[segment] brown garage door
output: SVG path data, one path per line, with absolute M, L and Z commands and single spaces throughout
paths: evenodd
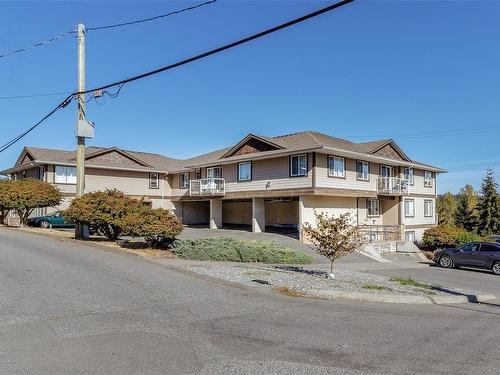
M 269 200 L 265 202 L 265 210 L 266 218 L 265 216 L 266 226 L 284 227 L 297 227 L 299 220 L 299 213 L 298 200 Z
M 252 202 L 248 200 L 224 200 L 222 204 L 222 216 L 223 224 L 228 225 L 251 225 L 252 221 Z

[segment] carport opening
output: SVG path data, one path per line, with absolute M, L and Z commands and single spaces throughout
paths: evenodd
M 190 201 L 188 202 L 182 202 L 182 220 L 184 225 L 192 226 L 207 227 L 209 226 L 210 210 L 210 201 Z
M 252 200 L 223 200 L 222 205 L 222 218 L 223 228 L 250 231 L 252 230 Z
M 265 210 L 266 232 L 276 233 L 293 237 L 298 239 L 299 217 L 299 202 L 298 197 L 289 197 L 285 198 L 281 198 L 265 199 Z

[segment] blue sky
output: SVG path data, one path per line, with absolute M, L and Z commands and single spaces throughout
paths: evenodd
M 153 152 L 181 158 L 203 153 L 233 144 L 248 133 L 276 135 L 305 130 L 315 130 L 357 141 L 393 137 L 413 159 L 446 168 L 451 172 L 439 177 L 438 192 L 455 191 L 468 182 L 478 187 L 487 167 L 500 172 L 499 138 L 500 132 L 500 50 L 498 46 L 500 2 L 398 1 L 358 1 L 338 10 L 251 43 L 192 64 L 125 86 L 118 98 L 101 103 L 88 102 L 87 117 L 96 123 L 96 137 L 87 144 Z M 215 4 L 165 19 L 130 27 L 87 33 L 87 87 L 93 87 L 153 69 L 237 39 L 327 5 L 324 1 L 219 1 Z M 26 46 L 75 28 L 79 22 L 96 26 L 152 16 L 198 3 L 174 1 L 28 2 L 1 2 L 0 23 L 0 53 Z M 76 40 L 71 37 L 0 60 L 0 96 L 25 95 L 75 90 L 76 86 Z M 24 145 L 66 149 L 74 149 L 75 104 L 71 104 L 6 152 L 0 153 L 0 169 L 11 167 Z M 66 95 L 48 97 L 0 101 L 0 144 L 36 122 Z M 463 134 L 429 137 L 432 133 L 458 130 Z

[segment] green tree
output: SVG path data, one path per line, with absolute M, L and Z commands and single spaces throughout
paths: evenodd
M 116 190 L 107 190 L 103 192 L 97 192 L 87 193 L 80 197 L 73 199 L 71 204 L 65 213 L 66 218 L 78 224 L 84 224 L 94 228 L 110 240 L 117 240 L 123 231 L 123 219 L 130 214 L 139 211 L 143 205 L 140 201 L 125 196 L 123 192 Z
M 482 235 L 496 234 L 500 227 L 500 220 L 499 199 L 497 190 L 498 186 L 495 180 L 494 175 L 492 170 L 488 170 L 482 182 L 481 193 L 482 196 L 479 205 L 479 230 Z
M 455 225 L 455 216 L 457 208 L 457 203 L 455 197 L 452 193 L 448 192 L 443 195 L 444 196 L 439 196 L 437 200 L 437 206 L 438 220 L 440 225 L 444 225 L 451 226 Z
M 170 246 L 178 235 L 182 233 L 183 227 L 181 222 L 171 211 L 160 208 L 153 209 L 145 205 L 143 208 L 126 216 L 122 220 L 122 227 L 125 234 L 137 237 L 143 237 L 150 248 L 166 248 Z
M 4 224 L 6 218 L 11 206 L 10 201 L 10 193 L 12 186 L 12 181 L 10 180 L 4 179 L 0 179 L 0 224 Z
M 58 189 L 49 183 L 35 179 L 27 178 L 29 179 L 15 180 L 10 181 L 8 188 L 3 194 L 5 194 L 3 199 L 6 208 L 16 211 L 20 219 L 21 226 L 25 226 L 29 217 L 35 208 L 52 207 L 59 205 L 61 201 L 62 196 Z
M 366 241 L 358 226 L 352 224 L 351 213 L 346 213 L 341 215 L 337 218 L 327 215 L 323 212 L 319 213 L 315 211 L 316 226 L 314 227 L 309 223 L 304 224 L 303 229 L 306 236 L 312 242 L 317 253 L 329 258 L 330 262 L 330 277 L 334 279 L 333 270 L 333 266 L 334 260 L 353 252 Z
M 479 217 L 477 208 L 478 204 L 478 197 L 472 185 L 467 184 L 460 190 L 455 218 L 456 225 L 468 231 L 474 232 L 477 231 Z

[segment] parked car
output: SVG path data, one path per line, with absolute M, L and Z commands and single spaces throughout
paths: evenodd
M 492 236 L 488 236 L 487 239 L 493 241 L 491 242 L 495 242 L 500 243 L 500 235 L 490 235 Z
M 441 267 L 448 268 L 464 266 L 491 270 L 495 275 L 500 275 L 500 243 L 486 242 L 472 242 L 463 245 L 458 248 L 447 248 L 434 251 L 433 256 L 433 261 L 440 265 Z
M 75 226 L 72 222 L 69 221 L 64 218 L 64 213 L 61 211 L 57 211 L 45 216 L 36 217 L 28 219 L 27 224 L 29 226 L 46 228 L 53 227 L 64 227 L 71 228 Z

